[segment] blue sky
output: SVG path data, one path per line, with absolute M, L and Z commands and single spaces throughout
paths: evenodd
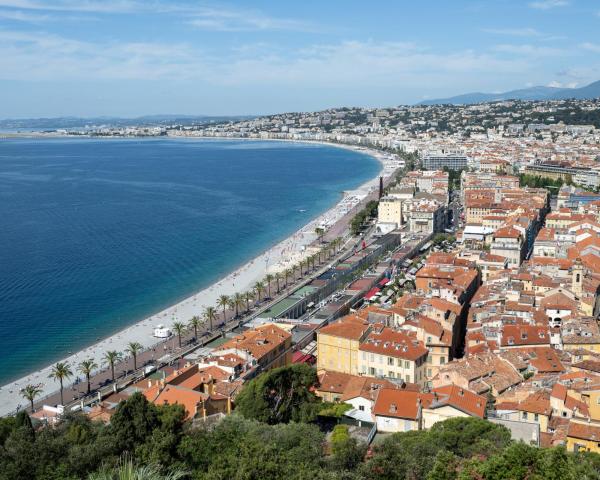
M 600 2 L 593 0 L 509 0 L 351 1 L 324 0 L 212 2 L 185 0 L 0 0 L 0 118 L 74 115 L 79 116 L 107 115 L 128 116 L 165 113 L 196 114 L 258 114 L 288 111 L 309 111 L 335 106 L 390 106 L 473 91 L 495 92 L 536 85 L 579 86 L 600 79 Z

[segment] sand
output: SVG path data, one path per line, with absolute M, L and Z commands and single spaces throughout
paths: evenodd
M 186 323 L 195 315 L 201 315 L 206 306 L 215 306 L 217 298 L 222 294 L 231 295 L 237 292 L 246 292 L 257 281 L 262 279 L 266 274 L 284 270 L 295 264 L 306 255 L 310 253 L 310 245 L 316 238 L 314 231 L 318 226 L 326 229 L 334 224 L 355 207 L 370 193 L 379 187 L 379 175 L 389 176 L 399 167 L 392 156 L 373 150 L 336 144 L 324 143 L 326 145 L 357 150 L 375 157 L 382 165 L 381 173 L 358 188 L 344 193 L 343 197 L 335 206 L 316 218 L 289 237 L 242 266 L 219 281 L 176 304 L 162 311 L 128 327 L 105 339 L 61 360 L 69 363 L 74 371 L 82 360 L 92 358 L 99 366 L 104 367 L 102 358 L 107 350 L 124 351 L 130 342 L 135 341 L 147 348 L 160 342 L 153 335 L 154 328 L 160 324 L 170 327 L 176 320 Z M 6 385 L 0 387 L 0 415 L 5 415 L 28 405 L 27 401 L 21 397 L 20 390 L 27 384 L 41 385 L 42 393 L 38 399 L 59 390 L 59 383 L 49 378 L 51 365 L 39 370 Z

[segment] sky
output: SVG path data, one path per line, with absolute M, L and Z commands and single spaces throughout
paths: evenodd
M 294 111 L 310 111 L 343 106 L 392 106 L 475 91 L 497 92 L 537 85 L 579 87 L 600 79 L 600 0 L 474 0 L 384 1 L 324 0 L 211 2 L 190 0 L 0 0 L 0 118 L 75 116 L 116 116 L 127 117 L 155 114 L 224 115 L 253 115 Z

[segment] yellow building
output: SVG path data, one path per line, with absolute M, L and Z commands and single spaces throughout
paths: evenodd
M 371 325 L 366 321 L 355 316 L 346 316 L 339 321 L 326 326 L 317 331 L 317 369 L 323 369 L 355 375 L 359 374 L 358 361 L 359 344 L 367 337 L 371 330 Z
M 398 226 L 402 225 L 402 202 L 400 199 L 388 197 L 385 197 L 380 200 L 378 208 L 378 223 L 394 223 L 398 225 Z
M 589 415 L 592 420 L 600 422 L 600 383 L 587 390 L 581 391 L 581 400 L 587 404 L 589 411 Z
M 392 379 L 400 379 L 408 383 L 416 383 L 423 387 L 427 384 L 426 367 L 426 362 L 429 352 L 423 343 L 403 332 L 394 331 L 386 326 L 379 331 L 373 331 L 359 346 L 360 354 L 358 358 L 359 374 L 375 377 L 384 377 Z
M 600 453 L 600 422 L 589 422 L 585 420 L 570 419 L 567 434 L 567 450 L 573 452 L 586 451 Z

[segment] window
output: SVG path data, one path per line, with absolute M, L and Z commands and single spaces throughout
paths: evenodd
M 410 363 L 409 361 L 405 361 L 404 363 L 404 367 L 407 369 L 410 368 Z
M 440 358 L 440 365 L 444 365 L 446 361 L 445 357 L 443 356 L 441 357 Z
M 528 413 L 526 412 L 522 412 L 522 418 L 523 420 L 527 420 L 528 418 Z
M 395 378 L 395 375 L 393 371 L 388 371 L 388 377 L 391 378 Z
M 359 409 L 360 411 L 364 411 L 365 409 L 364 405 L 359 405 Z
M 394 365 L 394 361 L 393 357 L 388 357 L 388 361 L 387 364 L 392 366 Z
M 363 351 L 362 354 L 362 359 L 366 361 L 367 359 L 367 353 Z
M 539 416 L 536 412 L 534 415 L 534 420 L 535 422 L 539 422 Z
M 427 370 L 427 376 L 430 377 L 432 376 L 432 371 L 429 367 Z
M 370 355 L 370 361 L 373 362 L 374 362 L 374 355 L 372 352 Z
M 376 373 L 375 368 L 371 367 L 369 369 L 369 375 L 374 376 L 375 376 Z
M 406 375 L 406 382 L 409 383 L 411 382 L 411 378 L 410 375 Z

